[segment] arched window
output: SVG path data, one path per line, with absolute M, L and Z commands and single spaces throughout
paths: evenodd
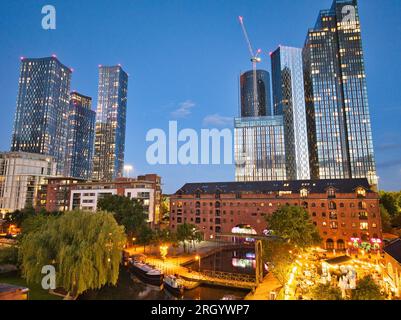
M 344 240 L 340 239 L 338 240 L 337 241 L 337 249 L 342 250 L 346 249 L 345 248 L 345 244 Z
M 329 204 L 329 209 L 334 210 L 336 210 L 337 206 L 336 208 L 336 203 L 332 201 L 330 201 Z
M 327 239 L 326 242 L 326 249 L 334 249 L 334 241 L 331 239 Z
M 199 208 L 201 207 L 201 204 L 198 200 L 196 203 L 196 206 L 194 207 Z
M 336 192 L 334 188 L 329 188 L 327 191 L 328 197 L 331 198 L 335 198 L 336 196 Z

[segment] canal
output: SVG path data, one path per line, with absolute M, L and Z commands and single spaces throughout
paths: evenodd
M 118 282 L 116 286 L 106 286 L 99 290 L 92 290 L 85 293 L 78 298 L 81 300 L 175 300 L 178 298 L 168 292 L 158 287 L 148 285 L 142 282 L 135 276 L 130 274 L 126 268 L 121 268 Z M 255 258 L 253 249 L 240 249 L 238 250 L 225 250 L 201 259 L 200 264 L 201 270 L 210 270 L 234 273 L 254 274 L 255 270 Z M 231 298 L 242 299 L 247 295 L 248 291 L 228 288 L 205 286 L 202 285 L 192 290 L 186 291 L 181 299 L 188 300 L 220 300 L 227 297 Z M 199 262 L 186 266 L 198 271 L 199 266 Z

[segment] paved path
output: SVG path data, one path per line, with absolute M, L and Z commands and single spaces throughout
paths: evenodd
M 264 279 L 262 283 L 256 288 L 254 292 L 252 292 L 245 297 L 245 300 L 270 300 L 270 293 L 273 291 L 278 292 L 279 290 L 282 286 L 274 276 L 271 272 L 264 278 Z

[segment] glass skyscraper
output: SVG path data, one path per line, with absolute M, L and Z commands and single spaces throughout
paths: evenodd
M 11 151 L 20 151 L 40 154 L 52 156 L 57 161 L 57 174 L 61 175 L 64 171 L 67 131 L 67 116 L 69 105 L 71 70 L 58 61 L 56 57 L 34 59 L 22 58 L 19 82 L 19 88 L 11 147 Z
M 270 76 L 268 72 L 264 70 L 256 70 L 257 86 L 257 105 L 255 109 L 254 103 L 255 105 L 254 93 L 254 74 L 252 70 L 241 74 L 240 79 L 241 107 L 241 117 L 251 117 L 268 116 L 272 115 L 271 110 Z
M 123 172 L 125 143 L 126 119 L 127 98 L 128 76 L 120 66 L 99 66 L 98 100 L 96 122 L 95 147 L 93 173 L 92 179 L 106 181 L 110 181 L 122 176 Z
M 357 0 L 335 0 L 330 10 L 322 10 L 318 17 L 315 27 L 309 30 L 303 52 L 305 80 L 306 103 L 310 148 L 311 173 L 313 178 L 327 179 L 350 178 L 368 178 L 372 184 L 377 184 L 376 170 L 373 147 L 370 116 L 369 111 L 360 24 Z
M 236 118 L 234 131 L 235 137 L 235 158 L 236 170 L 235 175 L 236 181 L 279 181 L 286 180 L 286 167 L 285 152 L 284 135 L 283 116 L 269 116 L 267 117 L 250 117 Z
M 93 155 L 94 149 L 94 134 L 95 128 L 96 112 L 91 109 L 92 103 L 92 98 L 83 95 L 73 91 L 71 94 L 68 118 L 68 125 L 67 148 L 65 168 L 64 176 L 89 180 L 92 176 Z
M 305 105 L 304 84 L 302 54 L 302 49 L 282 46 L 280 46 L 276 51 L 271 54 L 272 72 L 273 100 L 273 109 L 275 115 L 282 115 L 284 119 L 285 150 L 286 156 L 287 176 L 288 180 L 310 180 L 309 157 Z

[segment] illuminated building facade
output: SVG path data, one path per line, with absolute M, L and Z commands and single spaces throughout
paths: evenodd
M 245 182 L 200 183 L 190 183 L 186 184 L 170 197 L 170 229 L 175 232 L 178 226 L 185 223 L 195 224 L 203 234 L 205 239 L 218 239 L 221 234 L 227 235 L 235 233 L 265 235 L 269 233 L 269 229 L 266 218 L 283 206 L 289 205 L 303 207 L 309 214 L 312 222 L 317 228 L 322 239 L 322 245 L 327 249 L 345 250 L 354 248 L 356 244 L 369 243 L 374 247 L 377 245 L 382 246 L 382 235 L 379 196 L 377 192 L 372 190 L 367 179 L 336 179 L 334 180 L 316 180 Z M 222 240 L 231 238 L 225 236 Z
M 273 109 L 275 115 L 282 115 L 284 120 L 285 151 L 286 157 L 287 180 L 306 180 L 310 179 L 308 141 L 305 104 L 302 50 L 303 49 L 281 46 L 271 54 L 273 95 Z
M 95 147 L 93 167 L 93 180 L 111 181 L 116 178 L 122 176 L 123 172 L 125 143 L 126 119 L 128 75 L 120 66 L 111 66 L 113 67 L 99 66 L 98 100 L 95 135 Z
M 268 116 L 272 115 L 271 110 L 271 104 L 270 81 L 270 76 L 268 72 L 264 70 L 256 70 L 257 84 L 257 96 L 258 94 L 257 105 L 256 109 L 254 106 L 255 101 L 254 96 L 254 83 L 253 70 L 241 74 L 240 79 L 241 108 L 241 117 L 251 117 Z
M 322 10 L 319 15 L 315 27 L 309 30 L 303 52 L 305 79 L 306 105 L 308 123 L 311 172 L 313 178 L 326 179 L 357 178 L 368 178 L 373 185 L 377 184 L 376 169 L 374 156 L 367 90 L 358 6 L 356 0 L 335 0 L 330 10 Z
M 56 57 L 34 59 L 22 58 L 19 82 L 19 88 L 11 147 L 11 151 L 20 151 L 47 155 L 55 158 L 57 165 L 57 174 L 63 175 L 66 149 L 67 127 L 67 116 L 69 105 L 71 70 L 67 67 L 60 63 Z
M 91 178 L 92 174 L 94 139 L 96 112 L 91 109 L 92 99 L 76 92 L 72 92 L 71 94 L 68 118 L 68 126 L 67 147 L 65 169 L 64 176 L 78 178 L 87 180 Z
M 286 180 L 286 170 L 285 151 L 284 134 L 283 117 L 279 116 L 271 117 L 240 118 L 236 118 L 234 127 L 235 143 L 235 148 L 234 152 L 235 156 L 236 171 L 235 173 L 236 181 L 263 181 Z

